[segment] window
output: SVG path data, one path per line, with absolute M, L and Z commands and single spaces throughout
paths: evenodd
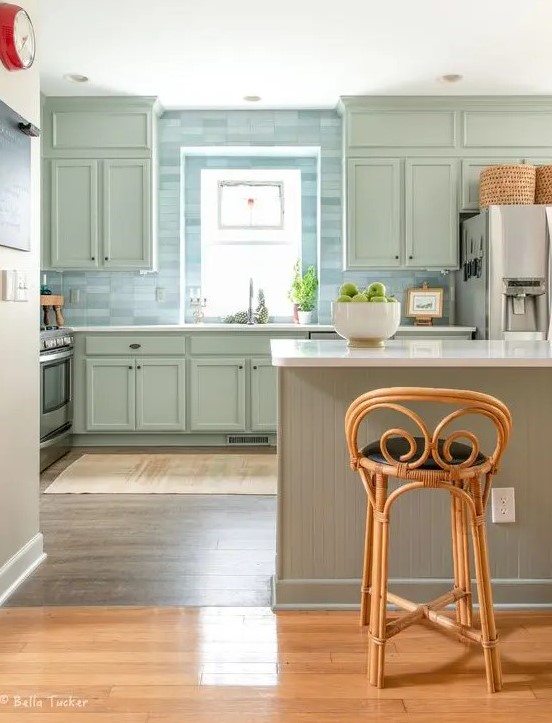
M 221 317 L 247 309 L 249 297 L 249 278 L 254 280 L 254 309 L 257 304 L 258 289 L 263 289 L 271 317 L 291 317 L 291 308 L 287 295 L 292 279 L 295 260 L 301 256 L 302 223 L 301 212 L 301 173 L 299 169 L 203 169 L 201 173 L 201 261 L 202 293 L 207 299 L 206 316 Z

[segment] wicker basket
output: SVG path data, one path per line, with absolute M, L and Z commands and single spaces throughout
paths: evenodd
M 552 204 L 552 165 L 538 166 L 536 172 L 536 185 L 535 204 Z
M 508 205 L 535 204 L 536 172 L 535 166 L 524 164 L 511 165 L 492 166 L 483 170 L 480 175 L 480 208 L 484 208 L 490 205 Z

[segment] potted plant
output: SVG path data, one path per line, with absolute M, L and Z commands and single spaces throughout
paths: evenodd
M 289 294 L 289 297 L 297 307 L 298 320 L 300 324 L 308 324 L 312 322 L 312 313 L 316 305 L 317 292 L 318 288 L 318 280 L 315 267 L 311 265 L 303 276 L 301 275 L 300 268 L 300 263 L 298 259 L 294 267 L 294 276 Z

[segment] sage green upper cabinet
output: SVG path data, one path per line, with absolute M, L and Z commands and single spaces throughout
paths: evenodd
M 132 358 L 113 358 L 105 359 L 87 358 L 86 363 L 86 431 L 109 431 L 126 432 L 135 430 L 135 366 Z
M 349 159 L 347 163 L 347 179 L 346 183 L 347 195 L 347 253 L 346 266 L 351 269 L 360 268 L 387 268 L 400 266 L 401 238 L 401 161 L 396 159 Z
M 251 358 L 251 427 L 252 431 L 267 432 L 274 432 L 277 428 L 277 369 L 272 364 L 270 359 Z
M 51 230 L 51 261 L 53 266 L 63 269 L 76 269 L 97 268 L 98 261 L 98 160 L 70 160 L 51 160 L 50 186 L 51 190 L 50 218 Z
M 152 97 L 49 97 L 44 99 L 42 111 L 42 133 L 43 155 L 47 157 L 74 157 L 74 156 L 98 158 L 113 157 L 150 158 L 155 145 L 156 99 Z
M 155 187 L 157 155 L 156 144 L 157 111 L 155 100 L 151 98 L 72 98 L 45 98 L 42 109 L 43 205 L 42 268 L 66 269 L 153 270 L 156 264 L 156 232 L 157 191 Z
M 185 359 L 140 358 L 136 360 L 136 431 L 184 431 L 186 427 L 185 416 Z
M 405 262 L 408 267 L 419 267 L 454 268 L 458 266 L 457 207 L 457 161 L 453 159 L 432 158 L 428 159 L 405 160 L 405 197 L 406 201 L 405 218 Z
M 245 387 L 246 363 L 244 358 L 219 358 L 195 358 L 190 361 L 190 387 L 189 392 L 191 399 L 190 411 L 191 417 L 191 430 L 195 432 L 224 431 L 244 431 L 246 427 Z
M 152 241 L 151 214 L 151 162 L 147 160 L 133 159 L 103 160 L 103 265 L 110 269 L 147 268 L 151 266 Z
M 469 158 L 461 161 L 461 193 L 460 210 L 479 210 L 479 197 L 480 173 L 486 168 L 493 165 L 507 165 L 520 163 L 520 158 Z

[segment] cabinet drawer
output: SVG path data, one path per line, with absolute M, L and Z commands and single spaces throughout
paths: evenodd
M 270 336 L 259 336 L 257 332 L 249 332 L 249 335 L 240 337 L 235 334 L 222 334 L 211 337 L 203 334 L 191 337 L 190 342 L 190 349 L 192 354 L 197 355 L 224 355 L 226 356 L 235 354 L 244 355 L 270 354 Z
M 85 352 L 88 355 L 153 355 L 157 356 L 166 355 L 185 355 L 186 340 L 184 336 L 176 335 L 155 336 L 130 334 L 126 335 L 114 335 L 109 333 L 104 335 L 91 335 L 86 337 Z

